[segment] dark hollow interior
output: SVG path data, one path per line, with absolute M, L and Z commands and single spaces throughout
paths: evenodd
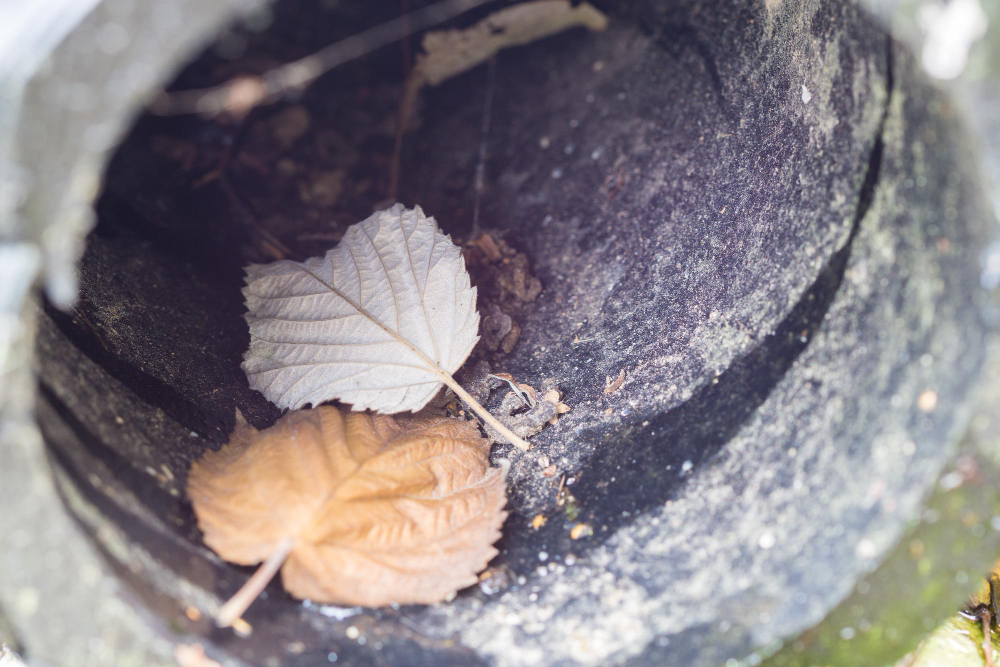
M 498 445 L 494 454 L 513 457 L 508 521 L 493 568 L 500 588 L 531 585 L 543 550 L 555 564 L 589 551 L 643 512 L 668 500 L 744 423 L 807 344 L 839 286 L 851 240 L 830 248 L 794 306 L 781 313 L 782 286 L 749 258 L 764 254 L 779 268 L 820 228 L 838 229 L 848 238 L 868 204 L 882 152 L 877 140 L 856 146 L 847 127 L 831 135 L 844 164 L 814 168 L 821 188 L 841 177 L 853 184 L 857 210 L 846 221 L 821 211 L 782 219 L 808 198 L 807 185 L 772 176 L 809 163 L 793 145 L 763 152 L 771 134 L 808 132 L 795 118 L 782 117 L 773 100 L 797 93 L 797 84 L 776 65 L 757 82 L 741 79 L 747 51 L 764 30 L 763 3 L 732 3 L 727 12 L 693 3 L 607 2 L 612 28 L 600 35 L 577 29 L 499 54 L 493 73 L 486 64 L 423 93 L 414 130 L 405 137 L 399 201 L 421 207 L 461 244 L 471 236 L 481 146 L 487 146 L 479 226 L 527 257 L 543 289 L 538 298 L 511 306 L 523 333 L 511 352 L 477 350 L 467 367 L 481 359 L 533 386 L 558 385 L 574 417 L 541 432 L 527 457 Z M 237 408 L 260 429 L 274 422 L 280 411 L 249 387 L 239 364 L 249 341 L 240 291 L 244 265 L 271 259 L 276 249 L 296 259 L 321 254 L 352 224 L 385 206 L 395 121 L 404 71 L 420 44 L 418 34 L 337 68 L 291 99 L 255 109 L 244 119 L 141 116 L 111 160 L 80 270 L 80 303 L 69 313 L 46 306 L 40 329 L 40 421 L 57 469 L 85 501 L 174 575 L 228 598 L 251 571 L 209 559 L 183 491 L 187 468 L 202 452 L 225 442 Z M 399 619 L 420 609 L 366 611 L 383 628 L 382 658 L 370 658 L 372 648 L 325 638 L 321 625 L 339 623 L 291 599 L 275 581 L 247 615 L 255 634 L 244 642 L 180 613 L 189 601 L 161 593 L 151 569 L 108 556 L 160 616 L 262 665 L 292 639 L 305 644 L 295 664 L 315 664 L 330 651 L 367 660 L 473 664 L 476 658 L 438 638 L 416 636 Z M 327 3 L 287 0 L 272 6 L 273 14 L 233 26 L 179 74 L 170 90 L 202 87 L 288 62 L 399 14 L 399 3 Z M 779 322 L 747 350 L 713 368 L 697 363 L 670 377 L 628 376 L 620 393 L 605 394 L 606 380 L 641 362 L 680 353 L 697 325 L 772 281 L 775 298 L 759 305 Z M 886 41 L 875 28 L 860 28 L 859 42 L 887 69 Z M 810 28 L 818 36 L 855 13 L 832 2 Z M 568 529 L 580 521 L 594 526 L 593 537 L 574 541 Z M 491 132 L 483 136 L 484 102 L 492 87 Z M 479 586 L 460 593 L 490 603 L 494 590 Z M 544 478 L 536 459 L 544 453 L 559 472 Z M 460 18 L 462 26 L 497 8 L 490 6 Z M 538 512 L 549 518 L 539 530 L 529 525 Z M 311 613 L 313 625 L 293 620 Z

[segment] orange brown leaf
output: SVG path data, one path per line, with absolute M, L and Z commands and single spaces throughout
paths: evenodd
M 217 452 L 209 452 L 192 465 L 187 488 L 206 544 L 227 560 L 244 565 L 264 563 L 241 603 L 234 603 L 219 616 L 220 625 L 231 623 L 257 595 L 279 566 L 286 591 L 297 597 L 345 605 L 379 606 L 391 603 L 434 603 L 477 581 L 477 575 L 498 551 L 491 545 L 498 539 L 505 516 L 506 469 L 490 467 L 488 443 L 471 423 L 448 418 L 402 417 L 343 412 L 333 406 L 288 413 L 270 428 L 259 432 L 239 416 L 229 443 Z

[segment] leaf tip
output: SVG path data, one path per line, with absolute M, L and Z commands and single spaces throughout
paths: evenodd
M 235 409 L 235 424 L 230 436 L 230 442 L 246 438 L 258 433 L 258 429 L 254 427 L 247 421 L 238 405 Z

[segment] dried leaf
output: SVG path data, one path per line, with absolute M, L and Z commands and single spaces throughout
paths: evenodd
M 352 404 L 356 410 L 372 409 L 387 413 L 421 410 L 441 387 L 442 374 L 457 371 L 477 343 L 479 317 L 475 307 L 476 289 L 471 287 L 459 250 L 419 208 L 409 211 L 398 205 L 349 228 L 340 244 L 324 255 L 301 263 L 287 260 L 249 267 L 244 291 L 252 340 L 243 365 L 252 386 L 280 407 L 291 409 L 336 398 Z
M 409 210 L 398 204 L 349 228 L 338 246 L 324 255 L 301 262 L 286 260 L 248 267 L 244 291 L 251 340 L 243 365 L 251 386 L 280 407 L 296 408 L 335 399 L 350 403 L 355 410 L 370 409 L 389 414 L 422 409 L 445 383 L 496 429 L 498 424 L 451 376 L 463 363 L 479 339 L 475 288 L 471 286 L 460 250 L 419 207 Z M 527 450 L 528 443 L 510 433 L 516 445 Z
M 483 62 L 500 50 L 512 46 L 528 44 L 578 25 L 596 31 L 605 30 L 609 19 L 586 1 L 575 5 L 568 0 L 536 0 L 531 2 L 523 2 L 495 12 L 470 28 L 434 31 L 426 33 L 423 40 L 423 47 L 426 53 L 418 55 L 414 73 L 431 85 L 437 85 Z
M 469 28 L 432 31 L 425 34 L 422 43 L 425 52 L 418 55 L 405 84 L 398 120 L 395 146 L 391 168 L 389 192 L 395 194 L 399 180 L 399 163 L 403 136 L 409 129 L 420 91 L 426 85 L 436 86 L 486 61 L 503 49 L 528 44 L 574 27 L 584 27 L 592 31 L 604 31 L 608 24 L 608 17 L 588 2 L 572 2 L 568 0 L 534 0 L 519 3 L 495 12 Z
M 174 648 L 174 657 L 179 667 L 222 667 L 221 663 L 212 659 L 207 656 L 203 645 L 199 643 L 192 644 L 177 644 Z
M 342 411 L 327 406 L 288 413 L 271 428 L 259 432 L 239 417 L 229 443 L 217 452 L 209 452 L 191 466 L 187 488 L 206 544 L 228 561 L 244 565 L 265 564 L 219 615 L 219 624 L 228 625 L 242 613 L 280 567 L 285 588 L 296 597 L 344 605 L 378 606 L 393 603 L 435 603 L 477 580 L 476 576 L 497 552 L 492 545 L 499 537 L 504 517 L 506 468 L 491 468 L 488 458 L 489 445 L 472 423 L 448 418 L 394 417 Z

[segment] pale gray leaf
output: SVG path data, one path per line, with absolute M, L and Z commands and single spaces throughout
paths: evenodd
M 477 342 L 479 317 L 473 288 L 460 250 L 419 207 L 410 210 L 398 204 L 350 227 L 339 244 L 324 255 L 299 262 L 288 260 L 248 266 L 244 294 L 251 340 L 242 365 L 251 386 L 280 407 L 295 408 L 335 399 L 351 404 L 355 410 L 371 409 L 383 413 L 420 410 L 463 363 Z

